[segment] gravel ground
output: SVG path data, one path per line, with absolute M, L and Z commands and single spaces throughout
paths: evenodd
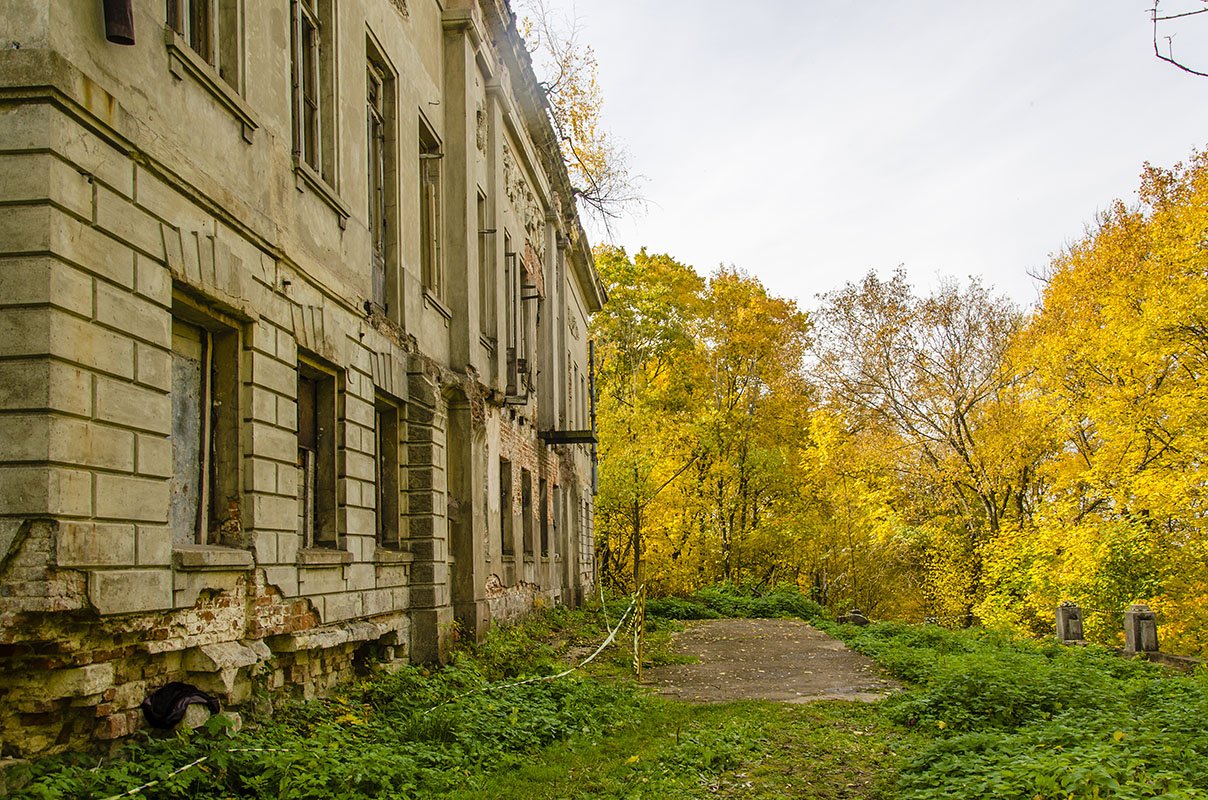
M 645 669 L 644 682 L 656 688 L 660 694 L 692 702 L 725 702 L 748 699 L 793 703 L 833 700 L 874 702 L 900 687 L 880 673 L 872 660 L 847 648 L 843 643 L 800 620 L 726 619 L 687 622 L 685 631 L 676 635 L 671 645 L 674 653 L 698 658 L 698 663 L 663 666 Z

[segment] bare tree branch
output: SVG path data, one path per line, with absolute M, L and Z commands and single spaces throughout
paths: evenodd
M 627 154 L 603 128 L 601 115 L 603 100 L 597 81 L 597 62 L 592 48 L 582 42 L 579 20 L 556 15 L 545 0 L 523 0 L 515 4 L 525 13 L 522 30 L 536 67 L 543 73 L 541 83 L 548 100 L 549 118 L 555 133 L 557 152 L 549 155 L 560 157 L 567 168 L 576 202 L 589 218 L 603 228 L 606 235 L 612 239 L 612 224 L 645 203 L 637 186 L 641 179 L 629 171 Z
M 1159 22 L 1189 17 L 1208 12 L 1208 8 L 1174 14 L 1159 16 L 1158 11 L 1160 0 L 1154 0 L 1154 4 L 1150 10 L 1152 29 L 1152 38 L 1154 54 L 1156 58 L 1173 66 L 1180 70 L 1196 76 L 1208 77 L 1208 72 L 1198 70 L 1188 66 L 1174 57 L 1173 52 L 1173 35 L 1165 36 L 1167 44 L 1167 54 L 1162 54 L 1159 42 Z M 1204 2 L 1208 0 L 1200 0 Z

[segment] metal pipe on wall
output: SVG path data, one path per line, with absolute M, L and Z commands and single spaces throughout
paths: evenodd
M 112 43 L 120 45 L 130 46 L 135 44 L 133 9 L 133 0 L 103 0 L 106 39 Z

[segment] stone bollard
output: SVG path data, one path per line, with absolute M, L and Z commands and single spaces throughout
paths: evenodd
M 1134 654 L 1144 652 L 1155 652 L 1159 650 L 1157 633 L 1156 616 L 1148 606 L 1143 604 L 1134 604 L 1129 607 L 1124 616 L 1125 638 L 1125 653 Z
M 1056 609 L 1056 618 L 1057 638 L 1061 643 L 1079 644 L 1084 641 L 1083 624 L 1080 608 L 1071 601 L 1063 601 Z

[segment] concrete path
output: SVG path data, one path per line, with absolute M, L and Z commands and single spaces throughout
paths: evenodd
M 645 682 L 656 687 L 660 694 L 691 702 L 724 702 L 746 699 L 758 699 L 791 703 L 802 703 L 822 700 L 877 701 L 899 686 L 881 675 L 872 660 L 849 649 L 841 642 L 799 620 L 724 619 L 687 622 L 686 630 L 674 637 L 671 648 L 677 653 L 697 657 L 698 663 L 651 668 L 645 671 Z

